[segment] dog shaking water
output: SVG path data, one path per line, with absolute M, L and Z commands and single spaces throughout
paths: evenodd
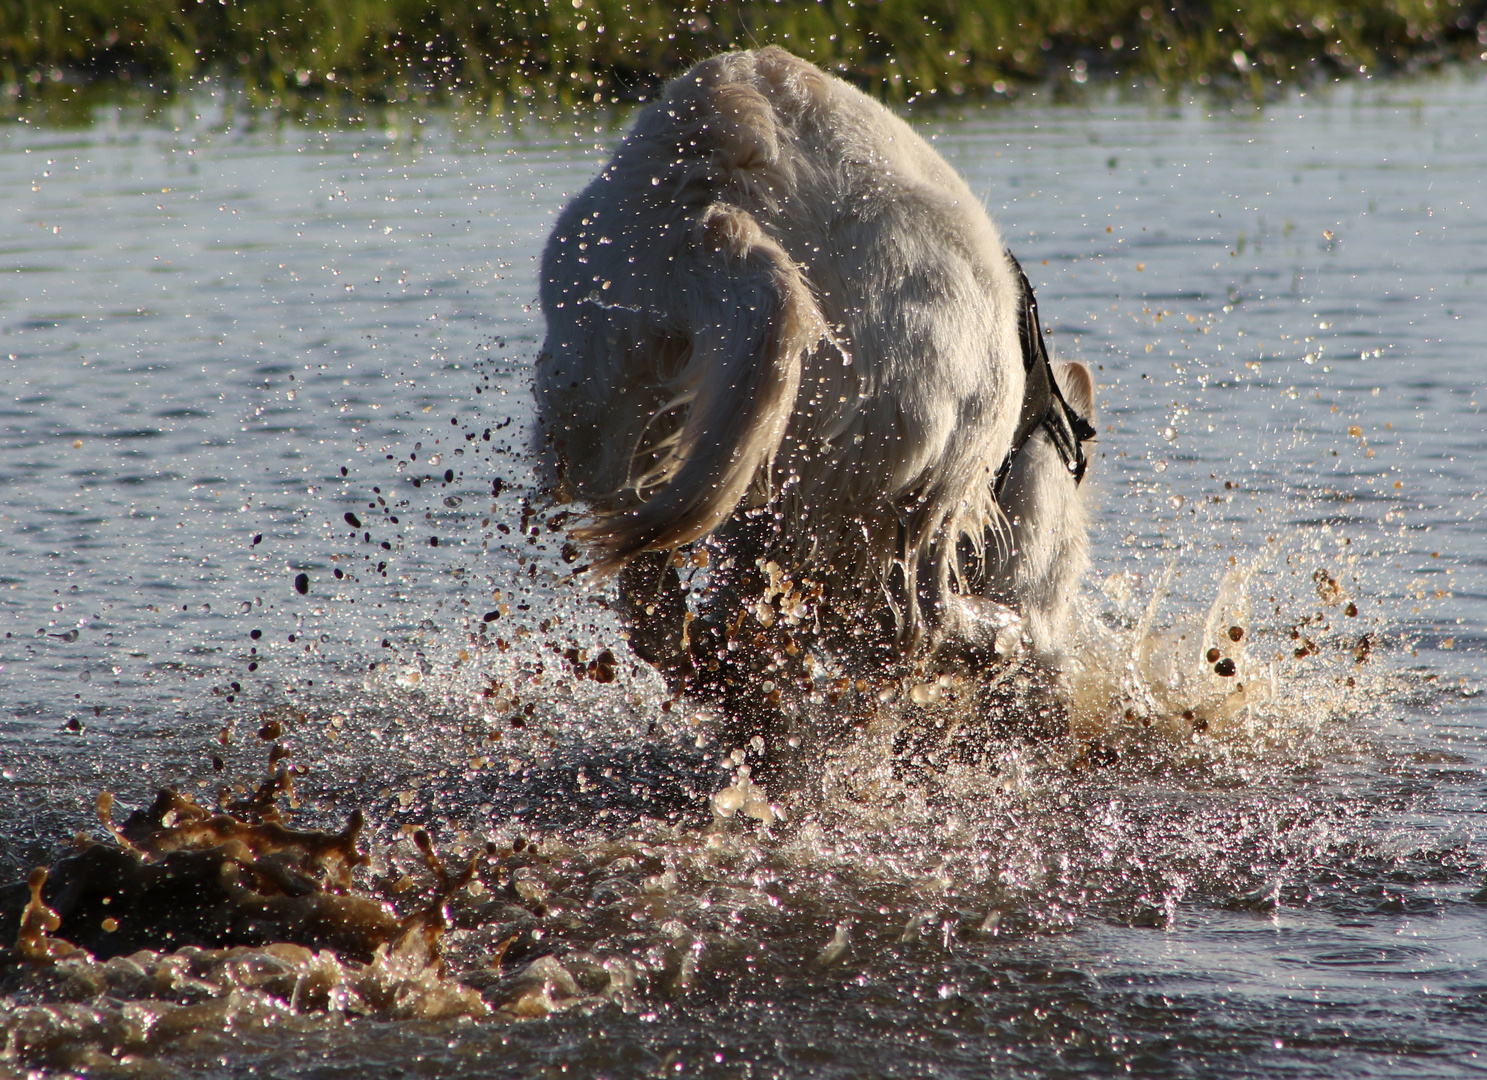
M 609 164 L 561 213 L 542 257 L 541 300 L 549 331 L 536 376 L 539 410 L 559 491 L 593 506 L 593 522 L 576 533 L 594 555 L 593 569 L 620 572 L 620 601 L 636 652 L 662 669 L 675 688 L 718 689 L 746 669 L 765 690 L 799 653 L 833 657 L 839 671 L 992 665 L 1027 651 L 1044 669 L 1057 669 L 1070 599 L 1087 564 L 1083 442 L 1094 435 L 1092 379 L 1083 364 L 1050 364 L 1030 286 L 970 188 L 909 125 L 852 87 L 776 47 L 711 57 L 668 85 L 661 99 L 642 110 Z M 709 567 L 690 604 L 676 567 Z

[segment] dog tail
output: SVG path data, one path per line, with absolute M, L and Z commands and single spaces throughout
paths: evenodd
M 671 549 L 706 536 L 733 512 L 763 469 L 766 473 L 780 446 L 795 405 L 805 355 L 831 333 L 800 268 L 746 209 L 714 202 L 694 218 L 686 266 L 675 278 L 678 289 L 672 309 L 691 336 L 691 355 L 675 381 L 673 401 L 661 411 L 690 403 L 686 418 L 661 459 L 636 483 L 640 504 L 608 515 L 575 534 L 598 548 L 593 570 L 611 572 L 642 551 Z

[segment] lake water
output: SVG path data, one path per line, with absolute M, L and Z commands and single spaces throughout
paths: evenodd
M 421 873 L 411 828 L 426 827 L 446 856 L 493 846 L 476 889 L 456 900 L 443 980 L 483 991 L 467 1008 L 307 1006 L 232 972 L 92 994 L 13 982 L 0 1002 L 0 1065 L 113 1075 L 1098 1076 L 1449 1076 L 1487 1071 L 1487 846 L 1482 835 L 1487 717 L 1479 692 L 1487 630 L 1481 293 L 1487 286 L 1487 86 L 1479 68 L 1418 81 L 1355 83 L 1294 94 L 1257 112 L 1213 102 L 1106 98 L 912 115 L 986 202 L 1035 284 L 1056 352 L 1089 362 L 1099 383 L 1095 556 L 1083 599 L 1090 662 L 1075 737 L 1046 745 L 996 744 L 979 764 L 906 775 L 873 732 L 839 747 L 812 789 L 777 799 L 778 822 L 716 813 L 709 796 L 738 777 L 707 723 L 628 658 L 600 587 L 568 579 L 560 523 L 531 511 L 529 369 L 542 337 L 535 262 L 555 212 L 600 166 L 623 117 L 502 122 L 416 107 L 321 122 L 279 119 L 207 90 L 168 105 L 103 107 L 81 128 L 25 117 L 0 131 L 0 882 L 58 858 L 78 830 L 101 836 L 93 801 L 105 789 L 132 808 L 168 784 L 208 802 L 263 775 L 275 723 L 298 766 L 296 822 L 335 828 L 361 806 L 378 876 Z M 1242 619 L 1244 702 L 1215 689 L 1194 642 Z M 570 648 L 586 661 L 608 646 L 620 656 L 614 682 L 572 679 Z

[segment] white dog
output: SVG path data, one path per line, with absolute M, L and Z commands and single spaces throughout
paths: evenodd
M 637 651 L 682 681 L 694 667 L 716 670 L 746 621 L 782 625 L 868 658 L 1006 657 L 1024 644 L 1055 667 L 1070 600 L 1087 562 L 1082 442 L 1092 437 L 1093 385 L 1083 364 L 1049 364 L 1029 284 L 966 183 L 905 122 L 849 85 L 775 47 L 712 57 L 668 85 L 661 100 L 645 108 L 607 166 L 563 211 L 544 249 L 540 295 L 549 330 L 536 378 L 539 409 L 565 491 L 592 504 L 597 520 L 577 534 L 595 549 L 597 570 L 621 569 L 621 598 Z M 671 552 L 704 539 L 711 581 L 691 613 Z

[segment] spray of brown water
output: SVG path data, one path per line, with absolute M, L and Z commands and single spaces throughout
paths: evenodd
M 485 664 L 470 664 L 468 648 L 416 665 L 381 665 L 368 675 L 367 689 L 407 714 L 439 702 L 465 719 L 437 736 L 434 754 L 465 762 L 464 783 L 474 789 L 537 787 L 577 745 L 599 741 L 586 722 L 676 757 L 694 774 L 669 816 L 645 805 L 607 821 L 603 793 L 645 785 L 644 770 L 581 762 L 566 776 L 590 807 L 538 838 L 494 796 L 441 825 L 448 863 L 409 815 L 434 813 L 427 789 L 449 785 L 445 769 L 386 796 L 395 813 L 364 832 L 360 810 L 339 833 L 290 829 L 278 805 L 294 794 L 288 769 L 214 812 L 170 791 L 117 827 L 77 850 L 8 893 L 1 1021 L 9 1061 L 72 1070 L 173 1055 L 259 1027 L 316 1025 L 338 1017 L 439 1021 L 462 1016 L 517 1020 L 610 1003 L 631 1012 L 710 993 L 741 978 L 802 979 L 899 951 L 1058 931 L 1094 917 L 1150 927 L 1170 924 L 1185 897 L 1217 893 L 1260 911 L 1273 909 L 1298 865 L 1342 841 L 1347 823 L 1287 783 L 1353 741 L 1344 718 L 1389 690 L 1370 653 L 1382 620 L 1360 615 L 1358 568 L 1314 566 L 1307 542 L 1221 567 L 1202 601 L 1177 558 L 1150 584 L 1116 573 L 1085 599 L 1065 676 L 1066 729 L 1043 739 L 979 727 L 960 711 L 966 680 L 880 696 L 865 723 L 813 747 L 809 783 L 774 793 L 751 772 L 756 747 L 717 744 L 708 714 L 668 697 L 654 674 L 603 645 L 616 626 L 599 613 L 566 652 L 532 634 L 490 649 Z M 301 718 L 327 757 L 366 736 L 335 714 Z M 933 758 L 932 769 L 905 764 L 904 731 L 918 727 L 962 751 Z M 555 612 L 584 603 L 563 575 L 545 572 Z M 1259 777 L 1282 794 L 1215 800 L 1214 789 L 1245 789 Z M 544 654 L 561 655 L 560 676 L 545 675 Z

